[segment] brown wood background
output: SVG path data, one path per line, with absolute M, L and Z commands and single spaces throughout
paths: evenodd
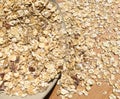
M 72 99 L 109 99 L 109 96 L 112 92 L 112 87 L 105 83 L 104 83 L 100 86 L 94 85 L 90 91 L 88 96 L 84 96 L 84 95 L 81 96 L 74 94 Z M 56 85 L 52 93 L 49 98 L 50 99 L 61 99 L 61 97 L 59 96 L 57 96 L 57 90 L 60 88 L 58 87 L 60 86 Z M 102 93 L 105 91 L 107 91 L 107 94 L 105 95 Z

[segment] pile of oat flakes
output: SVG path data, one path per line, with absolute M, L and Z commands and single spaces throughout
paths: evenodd
M 91 88 L 95 83 L 99 86 L 103 83 L 101 82 L 105 82 L 107 83 L 113 87 L 113 93 L 108 97 L 111 99 L 120 99 L 120 0 L 62 0 L 65 1 L 59 4 L 63 14 L 63 17 L 65 21 L 67 34 L 66 39 L 66 56 L 65 58 L 66 62 L 66 66 L 62 73 L 62 76 L 58 83 L 60 85 L 60 89 L 58 93 L 58 94 L 62 96 L 62 98 L 67 97 L 71 98 L 74 92 L 80 95 L 88 95 Z
M 65 48 L 64 35 L 65 35 L 62 29 L 62 18 L 60 14 L 60 11 L 55 3 L 51 1 L 47 0 L 0 0 L 0 90 L 5 92 L 7 94 L 12 95 L 23 96 L 36 94 L 36 93 L 45 91 L 49 84 L 57 75 L 60 71 L 61 66 L 65 65 L 64 64 Z
M 24 96 L 29 95 L 35 94 L 43 91 L 49 86 L 49 82 L 56 77 L 57 74 L 61 72 L 61 77 L 58 83 L 60 85 L 60 89 L 58 93 L 63 99 L 66 97 L 71 98 L 74 93 L 81 94 L 88 95 L 92 85 L 96 84 L 100 86 L 102 82 L 106 82 L 113 87 L 113 93 L 108 97 L 111 99 L 120 99 L 120 78 L 119 80 L 120 70 L 120 0 L 65 0 L 59 4 L 60 8 L 59 10 L 57 4 L 49 0 L 1 0 L 0 3 L 0 90 L 4 90 L 7 94 L 12 95 Z M 65 24 L 65 29 L 63 29 L 63 20 Z

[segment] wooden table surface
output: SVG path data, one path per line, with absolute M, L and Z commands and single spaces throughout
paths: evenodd
M 109 99 L 109 96 L 112 92 L 112 87 L 105 83 L 104 83 L 100 86 L 94 85 L 90 91 L 88 96 L 84 96 L 84 95 L 81 96 L 74 94 L 72 99 Z M 60 86 L 56 85 L 52 93 L 49 98 L 50 99 L 61 99 L 61 97 L 59 96 L 57 96 L 57 90 L 60 88 L 58 87 Z M 107 91 L 107 94 L 103 94 L 104 91 Z

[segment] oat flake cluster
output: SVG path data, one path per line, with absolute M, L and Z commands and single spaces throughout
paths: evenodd
M 65 70 L 63 70 L 61 79 L 59 81 L 60 89 L 57 95 L 61 95 L 63 99 L 66 97 L 71 98 L 72 98 L 73 93 L 76 93 L 80 95 L 88 95 L 90 90 L 92 86 L 96 84 L 99 86 L 104 82 L 108 83 L 109 85 L 113 87 L 113 93 L 108 97 L 111 99 L 120 99 L 120 0 L 63 0 L 65 1 L 59 4 L 65 21 L 67 34 L 66 39 L 66 55 L 65 59 L 66 61 L 66 65 Z M 105 90 L 105 94 L 107 94 L 106 88 Z
M 64 35 L 62 28 L 62 21 L 60 13 L 60 9 L 59 11 L 55 3 L 48 0 L 0 0 L 0 90 L 5 92 L 7 94 L 12 95 L 23 96 L 36 94 L 36 93 L 44 91 L 49 86 L 49 82 L 56 77 L 64 63 L 65 49 Z
M 61 77 L 58 83 L 60 89 L 58 93 L 63 99 L 68 98 L 72 98 L 73 93 L 88 95 L 89 91 L 94 84 L 100 86 L 102 82 L 106 82 L 113 87 L 113 93 L 108 97 L 111 99 L 120 99 L 120 35 L 120 0 L 65 0 L 59 4 L 61 11 L 58 8 L 57 4 L 53 2 L 55 0 L 1 0 L 0 3 L 0 90 L 10 95 L 14 95 L 23 96 L 35 94 L 43 91 L 49 86 L 49 82 L 56 77 L 57 73 L 61 73 Z M 65 28 L 63 29 L 64 24 Z M 106 94 L 107 92 L 103 93 Z

